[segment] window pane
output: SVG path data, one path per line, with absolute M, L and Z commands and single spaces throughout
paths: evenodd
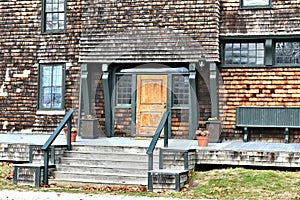
M 173 105 L 176 106 L 184 106 L 189 104 L 189 80 L 187 75 L 174 75 L 173 78 L 173 93 L 172 91 L 173 97 Z
M 64 29 L 65 28 L 65 24 L 64 21 L 59 21 L 59 28 L 57 29 Z
M 41 88 L 39 94 L 40 103 L 39 108 L 50 109 L 60 109 L 62 108 L 63 86 L 63 66 L 61 65 L 42 65 L 41 68 L 43 68 L 39 71 L 41 72 L 40 77 L 40 86 Z
M 53 12 L 57 12 L 58 10 L 58 4 L 53 4 Z
M 45 12 L 43 15 L 43 19 L 45 24 L 45 31 L 60 30 L 66 29 L 65 28 L 65 10 L 66 12 L 65 0 L 47 0 L 42 2 L 46 3 L 44 4 Z
M 62 98 L 61 100 L 62 96 L 62 93 L 61 88 L 53 88 L 52 95 L 52 107 L 55 108 L 60 108 L 61 106 Z
M 232 43 L 226 43 L 225 46 L 225 50 L 232 50 Z
M 52 15 L 52 13 L 50 13 L 46 15 L 46 19 L 49 23 L 50 22 L 53 20 Z
M 243 64 L 264 64 L 264 43 L 228 43 L 229 44 L 225 44 L 225 64 L 236 64 L 234 65 Z M 228 47 L 232 44 L 232 50 Z
M 241 50 L 243 51 L 248 50 L 248 44 L 247 43 L 243 43 L 242 45 L 241 43 Z
M 300 42 L 276 42 L 275 47 L 275 57 L 276 64 L 300 64 L 299 58 L 300 52 L 299 45 L 300 47 Z
M 52 10 L 52 4 L 47 4 L 46 7 L 46 12 L 51 12 Z
M 55 23 L 54 21 L 52 25 L 54 30 L 55 28 L 57 31 L 58 27 L 58 22 L 56 21 Z
M 51 92 L 50 88 L 45 88 L 43 89 L 42 104 L 44 108 L 50 108 L 51 106 Z
M 64 3 L 60 3 L 59 6 L 58 11 L 63 12 L 65 9 L 65 4 Z
M 59 20 L 60 20 L 64 21 L 65 17 L 64 13 L 59 13 Z
M 116 98 L 117 105 L 126 105 L 131 104 L 132 86 L 132 80 L 131 75 L 119 75 L 117 78 L 117 100 Z
M 269 4 L 269 0 L 243 0 L 243 5 L 246 6 L 268 6 Z
M 262 58 L 257 58 L 257 63 L 255 64 L 262 64 L 260 65 L 264 64 L 264 59 Z

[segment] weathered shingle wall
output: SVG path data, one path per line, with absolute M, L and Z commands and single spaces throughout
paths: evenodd
M 219 61 L 218 51 L 219 14 L 219 0 L 206 0 L 198 1 L 190 0 L 178 1 L 156 0 L 155 1 L 131 0 L 113 1 L 96 0 L 92 1 L 86 1 L 83 6 L 83 32 L 81 40 L 81 62 L 169 62 L 196 61 L 201 57 L 203 53 L 208 61 Z
M 267 35 L 290 34 L 300 34 L 300 2 L 292 0 L 272 0 L 272 9 L 239 9 L 239 0 L 221 0 L 222 13 L 221 17 L 220 26 L 220 36 L 247 35 Z
M 1 112 L 0 119 L 0 132 L 23 131 L 34 131 L 42 132 L 51 130 L 59 121 L 62 116 L 36 115 L 37 107 L 38 81 L 38 63 L 55 63 L 60 62 L 68 64 L 66 74 L 67 79 L 66 84 L 66 110 L 79 103 L 76 93 L 79 90 L 76 88 L 79 68 L 78 64 L 80 28 L 81 4 L 80 0 L 67 1 L 67 32 L 62 34 L 41 34 L 41 0 L 35 0 L 30 1 L 24 0 L 13 0 L 11 1 L 1 1 L 0 6 L 0 102 L 1 100 L 0 108 Z
M 235 130 L 236 106 L 283 106 L 287 107 L 296 106 L 300 106 L 299 86 L 300 80 L 298 65 L 281 67 L 277 66 L 263 67 L 252 66 L 248 67 L 243 66 L 231 68 L 220 68 L 221 76 L 220 87 L 220 116 L 223 121 L 223 138 L 231 140 L 235 139 L 242 140 L 242 130 Z M 239 37 L 251 36 L 253 37 L 258 36 L 267 38 L 270 36 L 274 37 L 279 36 L 279 37 L 291 35 L 299 35 L 300 31 L 300 18 L 299 1 L 290 1 L 272 0 L 272 8 L 268 9 L 239 9 L 239 0 L 221 0 L 221 7 L 220 36 L 225 38 L 234 36 Z M 261 129 L 250 129 L 250 140 L 255 141 L 266 141 L 283 142 L 284 138 L 283 129 Z M 296 129 L 291 131 L 290 142 L 299 142 L 299 130 Z M 244 42 L 248 42 L 245 38 Z
M 220 102 L 220 114 L 223 121 L 223 131 L 232 134 L 228 135 L 228 139 L 237 137 L 235 138 L 242 139 L 241 131 L 234 130 L 236 113 L 235 112 L 236 106 L 276 106 L 291 107 L 300 106 L 300 69 L 296 67 L 294 68 L 239 68 L 241 69 L 231 68 L 222 69 L 223 86 L 220 91 L 221 95 Z M 281 130 L 282 134 L 274 134 L 274 130 L 269 131 L 270 135 L 266 134 L 252 136 L 254 140 L 255 136 L 257 140 L 269 138 L 273 133 L 273 138 L 278 138 L 284 140 L 283 130 Z

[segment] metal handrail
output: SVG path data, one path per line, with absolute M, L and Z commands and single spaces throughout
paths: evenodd
M 68 125 L 67 140 L 67 149 L 70 150 L 71 150 L 71 132 L 72 126 L 73 110 L 70 110 L 58 126 L 53 133 L 46 142 L 41 148 L 44 152 L 44 169 L 43 176 L 44 184 L 48 185 L 48 181 L 49 155 L 49 151 L 50 147 L 55 140 L 66 124 Z
M 170 114 L 170 111 L 166 111 L 163 115 L 159 124 L 157 128 L 146 153 L 148 154 L 148 170 L 153 170 L 153 153 L 158 140 L 161 134 L 163 128 L 164 130 L 164 147 L 168 147 L 168 118 Z

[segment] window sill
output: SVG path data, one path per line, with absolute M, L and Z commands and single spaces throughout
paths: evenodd
M 269 9 L 273 9 L 272 6 L 242 6 L 238 8 L 240 9 L 238 10 L 261 10 L 259 9 L 264 10 Z
M 39 110 L 35 113 L 38 115 L 64 115 L 66 114 L 65 110 Z

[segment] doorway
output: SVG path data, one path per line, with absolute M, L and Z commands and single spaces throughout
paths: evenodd
M 136 136 L 145 137 L 152 137 L 161 119 L 163 114 L 166 110 L 167 106 L 167 75 L 137 75 L 137 86 L 136 109 Z

